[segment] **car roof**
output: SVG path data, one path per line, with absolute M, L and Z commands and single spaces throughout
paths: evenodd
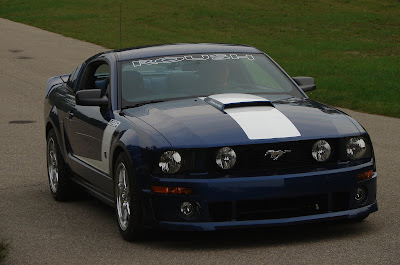
M 182 54 L 188 54 L 211 53 L 229 53 L 233 52 L 240 53 L 263 53 L 254 47 L 246 45 L 226 44 L 200 43 L 178 43 L 176 44 L 166 44 L 146 46 L 135 47 L 118 50 L 109 51 L 104 53 L 115 53 L 118 61 L 122 61 L 141 58 L 160 56 L 164 56 Z M 97 55 L 105 54 L 101 53 Z

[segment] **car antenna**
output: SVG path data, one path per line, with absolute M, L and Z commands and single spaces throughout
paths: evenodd
M 119 47 L 121 50 L 122 44 L 122 1 L 120 4 L 120 43 Z

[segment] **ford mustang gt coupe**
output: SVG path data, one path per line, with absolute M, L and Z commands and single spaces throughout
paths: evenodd
M 51 194 L 58 201 L 69 200 L 82 187 L 92 195 L 113 206 L 121 235 L 126 240 L 139 240 L 146 236 L 145 229 L 157 229 L 200 231 L 281 225 L 337 219 L 361 220 L 377 210 L 376 193 L 377 176 L 373 149 L 369 135 L 357 121 L 341 111 L 310 99 L 304 93 L 317 88 L 312 77 L 291 77 L 265 53 L 251 46 L 220 44 L 172 44 L 141 47 L 103 52 L 91 57 L 70 74 L 53 77 L 48 80 L 44 106 L 45 129 L 47 142 L 47 168 Z

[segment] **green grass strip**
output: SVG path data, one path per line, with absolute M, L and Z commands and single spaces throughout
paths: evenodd
M 34 0 L 1 0 L 0 5 L 0 16 L 75 38 L 101 45 L 108 48 L 119 48 L 120 30 L 119 23 L 120 5 L 122 1 L 122 47 L 164 43 L 198 42 L 234 43 L 252 45 L 266 52 L 273 58 L 292 76 L 313 76 L 316 80 L 318 89 L 309 94 L 311 98 L 331 105 L 400 118 L 400 0 L 394 0 L 309 0 L 305 1 L 291 0 L 285 1 L 271 0 L 227 1 L 221 0 L 185 1 L 169 0 L 123 1 L 101 0 Z

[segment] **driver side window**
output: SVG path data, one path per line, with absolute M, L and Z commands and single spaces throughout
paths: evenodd
M 98 61 L 92 63 L 88 65 L 86 70 L 85 71 L 85 75 L 82 80 L 83 81 L 80 87 L 80 90 L 96 89 L 100 89 L 101 91 L 101 96 L 108 95 L 110 76 L 110 68 L 108 64 L 104 61 Z

